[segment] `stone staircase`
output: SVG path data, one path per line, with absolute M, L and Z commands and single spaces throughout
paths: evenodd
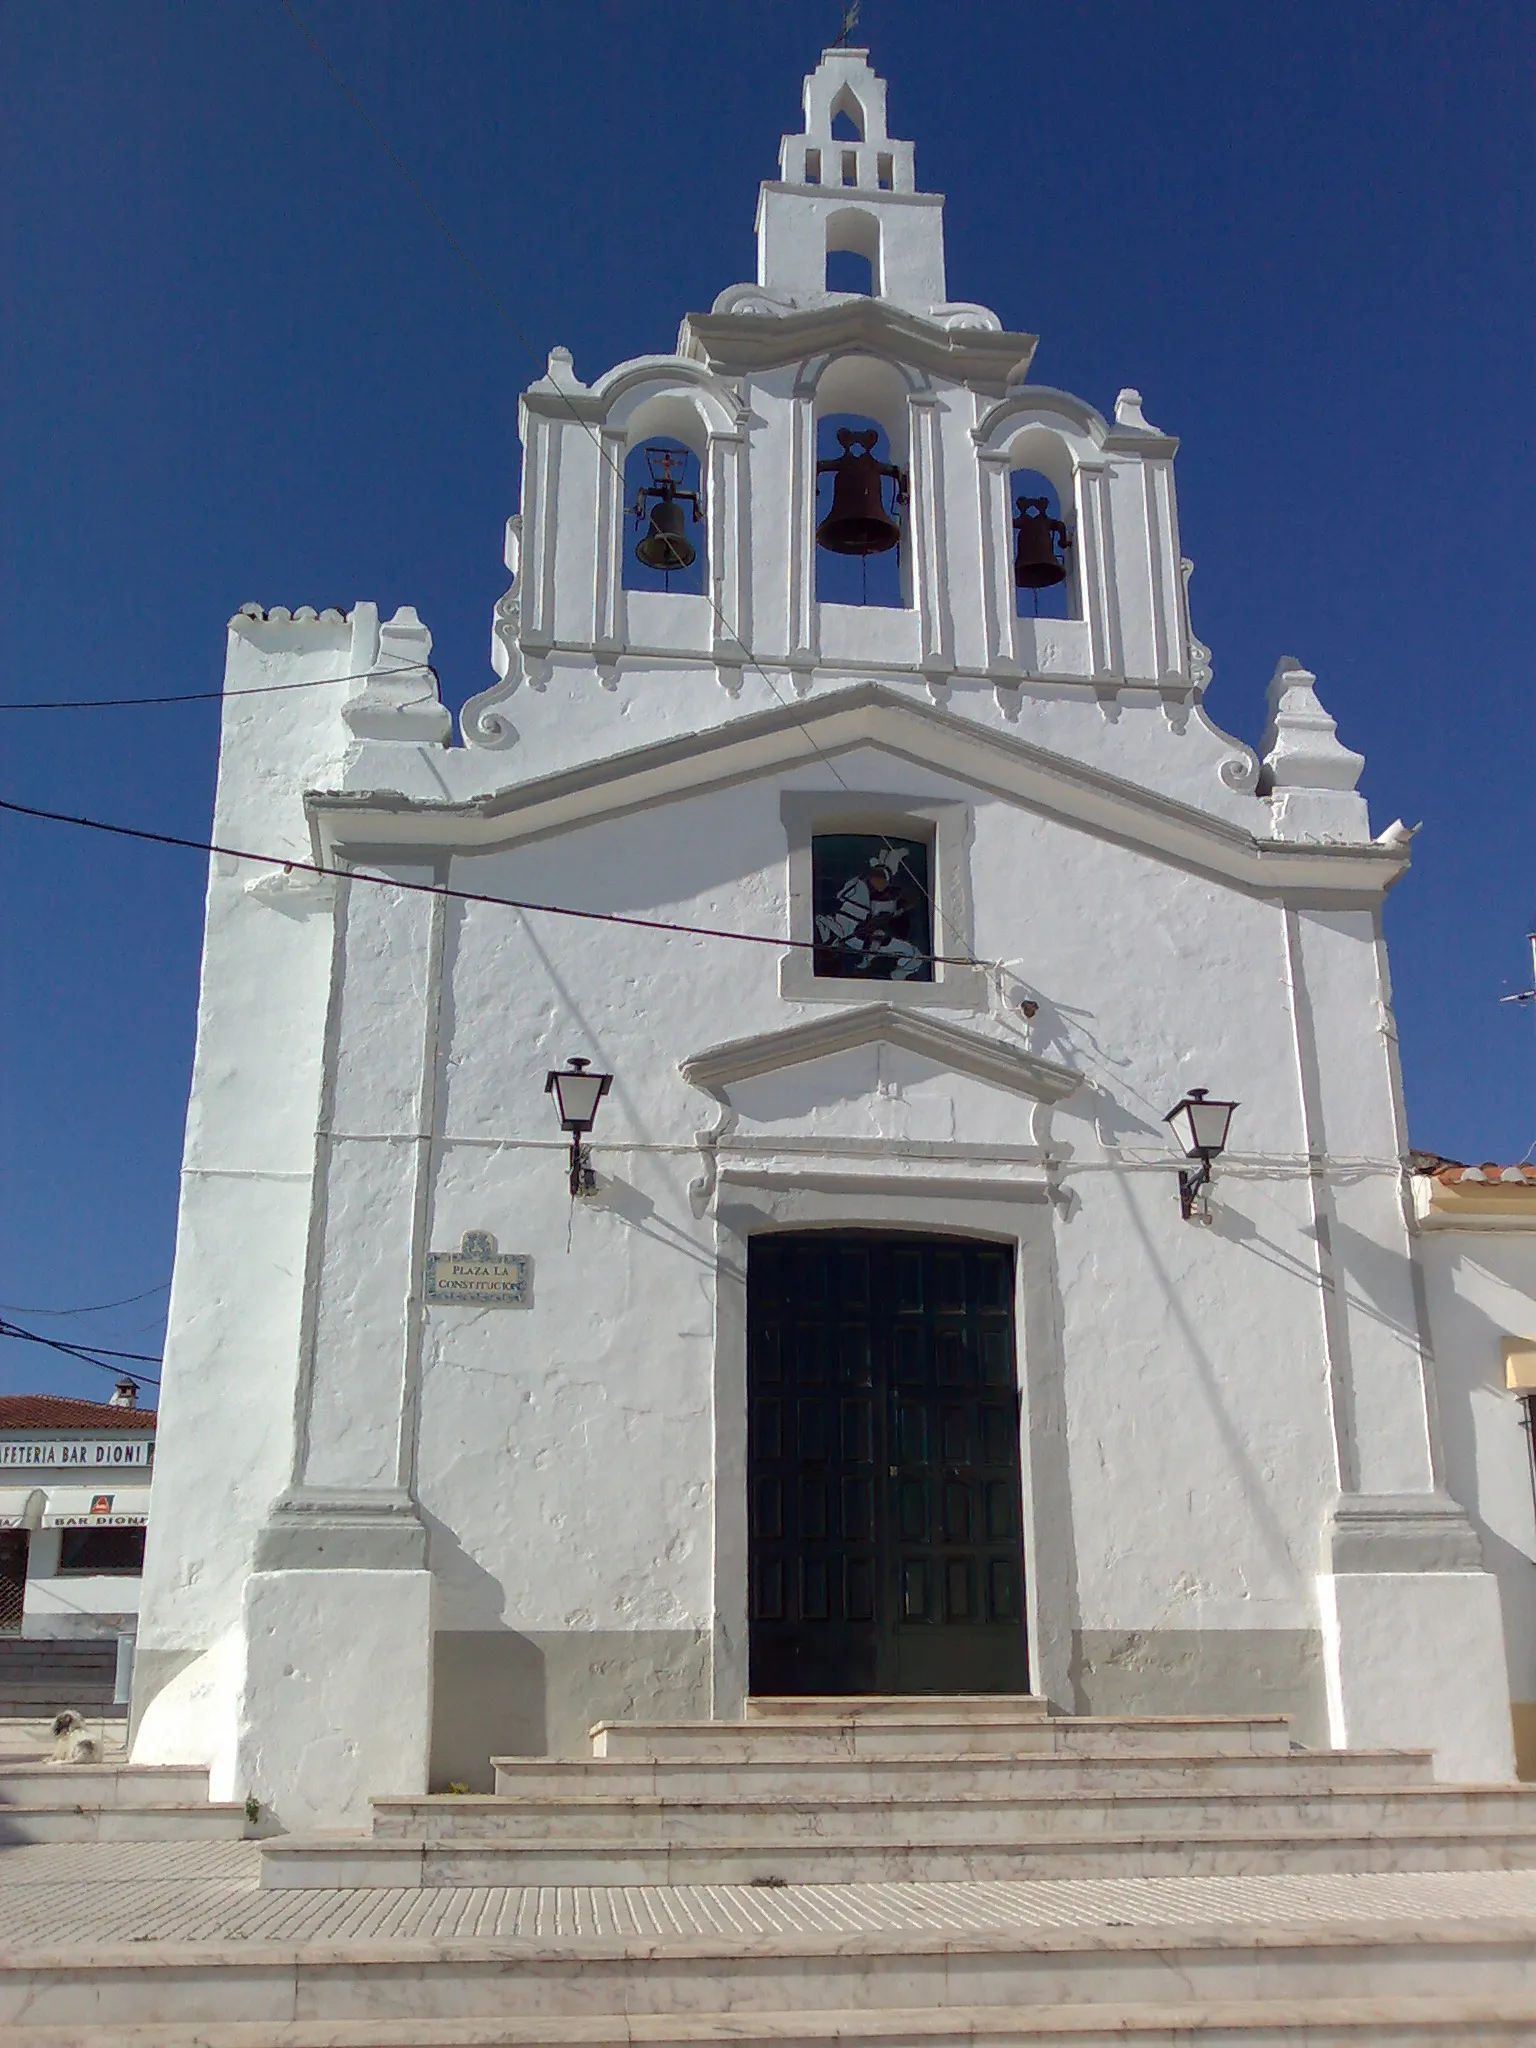
M 127 1706 L 114 1701 L 117 1660 L 116 1637 L 77 1639 L 37 1638 L 11 1636 L 0 1638 L 0 1718 L 38 1718 L 70 1707 L 95 1717 L 125 1718 Z
M 370 1832 L 293 1834 L 263 1844 L 264 1887 L 891 1883 L 1536 1868 L 1536 1788 L 1436 1784 L 1427 1754 L 1294 1751 L 1284 1719 L 1247 1717 L 1057 1718 L 1038 1699 L 754 1700 L 743 1723 L 598 1725 L 590 1761 L 496 1760 L 496 1794 L 374 1799 Z
M 68 1842 L 183 1842 L 240 1839 L 250 1830 L 243 1805 L 210 1803 L 207 1769 L 108 1762 L 97 1764 L 28 1763 L 0 1765 L 0 1848 Z
M 1274 1718 L 1064 1719 L 1030 1699 L 755 1701 L 741 1724 L 598 1726 L 590 1760 L 500 1760 L 495 1796 L 375 1799 L 370 1831 L 282 1838 L 201 1853 L 261 1864 L 261 1884 L 183 1906 L 125 1899 L 105 1941 L 0 1946 L 0 2032 L 8 2048 L 688 2048 L 727 2041 L 739 2048 L 1012 2048 L 1509 2048 L 1536 2043 L 1536 1874 L 1536 1792 L 1436 1784 L 1424 1754 L 1300 1752 Z

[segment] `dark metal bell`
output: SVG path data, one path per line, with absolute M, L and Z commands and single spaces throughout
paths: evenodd
M 839 429 L 837 438 L 844 451 L 840 457 L 819 462 L 816 474 L 829 473 L 833 476 L 832 508 L 816 529 L 817 544 L 839 554 L 863 556 L 889 551 L 900 543 L 900 524 L 886 508 L 883 484 L 887 476 L 897 482 L 897 504 L 904 502 L 908 491 L 905 473 L 895 466 L 877 461 L 872 452 L 878 437 L 876 431 Z
M 1065 581 L 1066 570 L 1057 553 L 1058 546 L 1063 549 L 1071 547 L 1071 536 L 1064 522 L 1049 515 L 1049 499 L 1021 497 L 1016 500 L 1019 516 L 1012 522 L 1017 536 L 1014 571 L 1017 588 L 1043 590 Z
M 696 550 L 686 535 L 684 511 L 676 496 L 663 496 L 651 507 L 648 530 L 636 547 L 636 558 L 648 568 L 663 573 L 684 569 L 692 565 L 696 558 Z
M 686 533 L 684 502 L 690 507 L 694 524 L 701 520 L 700 496 L 683 485 L 689 458 L 686 450 L 662 444 L 647 445 L 645 452 L 651 482 L 638 490 L 632 512 L 636 521 L 647 519 L 647 530 L 634 549 L 639 563 L 665 576 L 693 565 L 697 553 Z

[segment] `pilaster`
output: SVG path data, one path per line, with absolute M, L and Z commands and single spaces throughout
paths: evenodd
M 1077 523 L 1078 572 L 1081 578 L 1083 612 L 1089 628 L 1091 674 L 1094 679 L 1117 679 L 1124 676 L 1115 583 L 1113 536 L 1108 511 L 1108 464 L 1080 462 L 1077 467 L 1078 518 Z
M 953 635 L 947 600 L 947 576 L 943 470 L 939 434 L 939 402 L 935 397 L 913 397 L 910 403 L 911 427 L 910 486 L 913 563 L 913 593 L 919 617 L 921 661 L 926 670 L 947 672 L 953 665 Z
M 1155 679 L 1160 682 L 1187 674 L 1181 630 L 1181 592 L 1178 569 L 1180 559 L 1171 461 L 1143 458 L 1142 467 L 1148 549 L 1148 565 Z
M 430 1727 L 431 1593 L 426 1530 L 413 1498 L 424 1264 L 435 1114 L 436 1043 L 444 912 L 443 899 L 350 878 L 339 891 L 322 1122 L 318 1138 L 305 1331 L 292 1483 L 268 1515 L 244 1597 L 245 1669 L 238 1734 L 239 1767 L 250 1784 L 285 1788 L 282 1817 L 290 1824 L 359 1820 L 368 1792 L 424 1790 Z M 331 1754 L 343 1733 L 363 1767 L 347 1773 Z M 399 880 L 430 884 L 442 879 L 433 868 L 397 867 Z M 373 1697 L 386 1669 L 388 1698 Z
M 1012 459 L 1009 450 L 981 449 L 978 454 L 982 579 L 986 655 L 989 671 L 1012 678 L 1022 673 L 1017 651 L 1015 629 L 1016 601 L 1013 581 L 1009 487 Z
M 599 657 L 617 655 L 623 639 L 622 604 L 622 580 L 624 556 L 624 522 L 626 514 L 624 479 L 626 447 L 624 433 L 604 427 L 597 433 L 597 532 L 594 589 L 593 640 Z
M 789 610 L 788 657 L 792 666 L 812 664 L 816 656 L 814 534 L 816 504 L 816 449 L 814 400 L 810 391 L 796 391 L 792 400 L 789 505 Z
M 525 655 L 546 653 L 554 637 L 556 526 L 561 426 L 537 413 L 527 413 L 524 471 L 523 538 L 521 644 Z
M 750 529 L 745 436 L 741 434 L 714 434 L 709 438 L 706 511 L 708 522 L 708 570 L 714 606 L 713 632 L 715 657 L 723 670 L 741 668 L 751 629 L 746 613 L 748 582 L 743 572 L 749 553 Z
M 436 1025 L 443 933 L 443 899 L 351 879 L 340 890 L 323 1121 L 317 1151 L 315 1222 L 310 1258 L 310 1299 L 292 1487 L 276 1509 L 257 1555 L 260 1567 L 335 1559 L 321 1528 L 333 1516 L 353 1528 L 347 1563 L 364 1562 L 362 1526 L 377 1520 L 389 1564 L 425 1560 L 425 1535 L 407 1507 L 413 1474 L 429 1159 L 434 1114 Z M 434 869 L 396 867 L 400 879 L 429 885 L 441 879 Z
M 1501 1617 L 1496 1582 L 1482 1567 L 1481 1546 L 1463 1510 L 1441 1490 L 1435 1413 L 1401 1184 L 1402 1120 L 1389 1048 L 1374 913 L 1287 910 L 1284 914 L 1339 1496 L 1323 1533 L 1318 1588 L 1331 1738 L 1339 1747 L 1418 1746 L 1435 1750 L 1437 1775 L 1450 1779 L 1507 1779 L 1514 1767 Z

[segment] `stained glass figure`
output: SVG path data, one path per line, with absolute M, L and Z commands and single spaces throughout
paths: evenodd
M 933 975 L 929 845 L 923 841 L 868 834 L 818 834 L 812 839 L 814 968 L 817 977 L 932 981 Z

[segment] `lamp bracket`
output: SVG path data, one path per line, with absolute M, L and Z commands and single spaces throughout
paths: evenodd
M 589 1150 L 581 1141 L 580 1135 L 572 1135 L 569 1181 L 570 1194 L 573 1200 L 588 1198 L 597 1193 L 597 1184 Z
M 1194 1167 L 1179 1170 L 1179 1183 L 1181 1211 L 1184 1220 L 1207 1224 L 1211 1223 L 1212 1218 L 1206 1191 L 1213 1177 L 1211 1161 L 1203 1157 Z

